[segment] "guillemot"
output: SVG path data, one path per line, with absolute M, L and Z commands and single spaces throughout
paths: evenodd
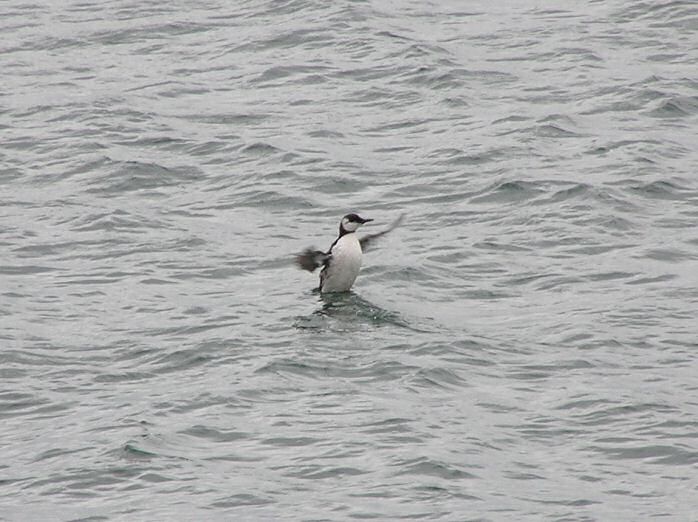
M 395 228 L 403 220 L 401 215 L 388 229 L 359 239 L 355 232 L 359 227 L 374 219 L 365 219 L 353 212 L 344 216 L 340 222 L 339 234 L 326 253 L 309 247 L 296 257 L 296 262 L 300 268 L 313 272 L 317 268 L 321 266 L 319 290 L 322 293 L 344 292 L 349 291 L 358 275 L 362 261 L 363 250 L 377 238 L 386 234 Z

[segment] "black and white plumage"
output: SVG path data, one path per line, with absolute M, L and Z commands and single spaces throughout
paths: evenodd
M 362 225 L 373 220 L 361 218 L 358 214 L 351 213 L 343 217 L 340 223 L 339 235 L 326 253 L 309 247 L 296 257 L 296 262 L 300 268 L 312 272 L 322 265 L 319 290 L 324 293 L 345 292 L 350 289 L 358 275 L 361 266 L 363 250 L 372 244 L 378 238 L 386 234 L 399 225 L 402 220 L 402 216 L 392 224 L 390 228 L 379 233 L 371 234 L 359 239 L 355 232 Z

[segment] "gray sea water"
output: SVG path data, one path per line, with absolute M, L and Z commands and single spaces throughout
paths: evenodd
M 133 0 L 43 2 L 3 1 L 0 12 L 0 521 L 265 520 L 698 521 L 698 4 L 692 1 L 487 2 L 481 1 L 287 0 L 141 2 Z M 352 210 L 376 220 L 362 231 L 379 231 L 404 212 L 406 222 L 368 253 L 352 294 L 323 297 L 314 292 L 318 276 L 295 269 L 292 256 L 307 246 L 330 247 L 342 215 Z

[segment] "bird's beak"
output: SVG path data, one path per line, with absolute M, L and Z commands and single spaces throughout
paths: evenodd
M 364 219 L 363 218 L 362 223 L 366 223 L 369 222 L 374 221 L 374 219 Z

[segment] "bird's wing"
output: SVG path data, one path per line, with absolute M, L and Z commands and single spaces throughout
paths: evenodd
M 296 256 L 296 264 L 302 269 L 312 272 L 319 267 L 328 263 L 329 259 L 331 258 L 331 254 L 320 251 L 311 247 L 306 249 Z
M 404 214 L 401 214 L 387 229 L 380 232 L 374 234 L 370 234 L 361 238 L 360 243 L 363 251 L 364 251 L 374 245 L 375 240 L 387 234 L 399 226 L 403 222 L 404 218 Z

